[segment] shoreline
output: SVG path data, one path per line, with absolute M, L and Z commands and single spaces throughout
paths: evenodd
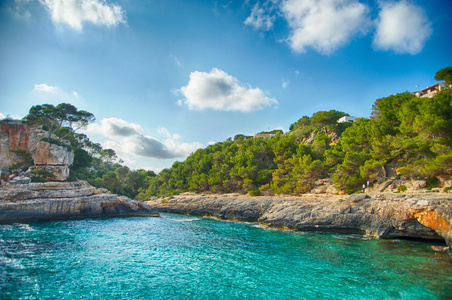
M 264 227 L 288 230 L 330 232 L 359 234 L 376 238 L 388 239 L 397 238 L 407 238 L 443 241 L 450 247 L 452 246 L 452 195 L 447 193 L 417 193 L 407 194 L 385 193 L 376 193 L 345 195 L 307 194 L 296 196 L 287 195 L 273 196 L 251 196 L 236 194 L 201 194 L 186 193 L 168 198 L 158 198 L 145 202 L 160 212 L 165 212 L 207 217 L 214 217 L 222 220 L 254 222 Z
M 0 186 L 0 224 L 19 222 L 31 222 L 41 220 L 66 220 L 123 216 L 138 216 L 158 217 L 159 215 L 157 211 L 144 203 L 132 200 L 126 197 L 116 195 L 112 194 L 105 190 L 96 188 L 83 181 L 75 182 L 59 182 L 7 184 Z

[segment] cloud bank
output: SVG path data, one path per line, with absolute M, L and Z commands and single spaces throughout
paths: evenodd
M 177 141 L 181 136 L 175 134 L 171 135 L 165 128 L 160 128 L 158 133 L 163 133 L 166 139 L 162 142 L 153 137 L 143 134 L 142 129 L 138 124 L 130 123 L 124 120 L 116 118 L 105 118 L 100 123 L 90 124 L 86 131 L 101 134 L 110 140 L 105 143 L 113 148 L 119 155 L 125 155 L 132 154 L 137 156 L 149 158 L 164 159 L 185 158 L 190 154 L 203 146 L 199 143 L 181 143 Z
M 381 9 L 377 23 L 376 34 L 374 38 L 374 44 L 377 49 L 388 50 L 393 50 L 397 53 L 408 53 L 413 55 L 419 53 L 422 49 L 425 43 L 432 33 L 431 24 L 422 8 L 404 1 L 392 3 L 381 3 Z
M 121 7 L 115 4 L 109 4 L 104 0 L 38 0 L 42 5 L 46 7 L 50 14 L 52 21 L 56 24 L 65 24 L 76 30 L 81 31 L 83 28 L 83 23 L 91 23 L 95 25 L 111 27 L 116 26 L 121 23 L 125 23 L 124 16 L 125 13 Z
M 188 84 L 179 90 L 185 98 L 178 103 L 187 105 L 190 110 L 201 110 L 210 109 L 220 111 L 234 111 L 249 112 L 262 109 L 267 106 L 279 103 L 274 99 L 268 97 L 263 91 L 258 88 L 245 87 L 240 83 L 238 79 L 230 75 L 219 69 L 215 68 L 209 73 L 196 71 L 191 73 Z
M 421 52 L 426 42 L 432 33 L 432 28 L 423 8 L 412 3 L 407 0 L 395 1 L 379 1 L 379 8 L 377 21 L 370 18 L 371 9 L 368 5 L 357 0 L 284 0 L 280 1 L 268 1 L 263 5 L 257 4 L 253 6 L 249 17 L 245 20 L 244 24 L 263 31 L 271 30 L 277 16 L 285 20 L 289 26 L 290 32 L 286 40 L 290 48 L 297 53 L 302 53 L 311 48 L 324 55 L 330 55 L 356 37 L 370 32 L 374 34 L 373 44 L 376 50 L 393 51 L 399 54 L 416 54 Z

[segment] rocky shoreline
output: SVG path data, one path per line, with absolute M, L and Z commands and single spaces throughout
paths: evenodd
M 257 222 L 262 226 L 285 229 L 308 231 L 317 231 L 361 234 L 378 238 L 411 238 L 431 240 L 444 240 L 448 246 L 452 246 L 452 195 L 443 193 L 403 194 L 390 193 L 356 194 L 348 196 L 340 195 L 323 195 L 309 194 L 298 196 L 264 196 L 254 197 L 236 194 L 212 195 L 199 195 L 186 193 L 167 199 L 155 199 L 147 202 L 150 206 L 155 208 L 160 212 L 167 212 L 217 218 L 234 221 L 244 221 Z
M 95 188 L 84 181 L 70 182 L 57 182 L 31 183 L 24 181 L 17 180 L 16 182 L 2 184 L 0 188 L 0 223 L 5 223 L 42 220 L 60 220 L 90 218 L 125 216 L 146 216 L 159 217 L 157 210 L 144 203 L 135 201 L 128 198 L 109 193 L 107 190 Z

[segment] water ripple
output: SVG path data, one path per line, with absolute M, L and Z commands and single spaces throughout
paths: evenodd
M 373 240 L 354 235 L 342 235 L 274 230 L 259 227 L 252 223 L 234 223 L 196 217 L 166 214 L 161 218 L 124 218 L 0 225 L 0 299 L 243 299 L 329 299 L 333 298 L 354 299 L 441 299 L 451 297 L 452 275 L 451 260 L 446 256 L 439 257 L 424 244 L 417 242 L 397 240 L 393 241 Z

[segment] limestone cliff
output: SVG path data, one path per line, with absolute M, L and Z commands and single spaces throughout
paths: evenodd
M 24 183 L 6 183 L 0 187 L 0 223 L 21 221 L 65 219 L 116 216 L 159 216 L 158 212 L 147 204 L 134 201 L 128 198 L 115 195 L 108 192 L 104 189 L 95 188 L 84 181 L 70 182 Z
M 273 196 L 252 197 L 235 194 L 225 195 L 213 195 L 205 196 L 189 194 L 181 194 L 163 202 L 159 199 L 147 202 L 152 206 L 163 212 L 171 212 L 202 216 L 213 216 L 223 219 L 260 222 L 264 226 L 298 230 L 352 233 L 358 233 L 381 238 L 397 238 L 401 237 L 445 240 L 448 245 L 452 247 L 452 194 L 429 193 L 431 194 L 412 194 L 408 195 L 396 194 L 360 194 L 348 196 L 327 195 Z
M 18 121 L 2 121 L 0 124 L 0 167 L 10 167 L 15 163 L 21 160 L 20 155 L 15 151 L 23 150 L 30 154 L 34 162 L 34 169 L 37 170 L 43 169 L 52 172 L 54 176 L 51 180 L 55 181 L 65 181 L 69 175 L 69 167 L 72 163 L 74 158 L 73 152 L 66 147 L 53 144 L 43 141 L 47 136 L 46 132 L 38 127 L 30 127 Z

